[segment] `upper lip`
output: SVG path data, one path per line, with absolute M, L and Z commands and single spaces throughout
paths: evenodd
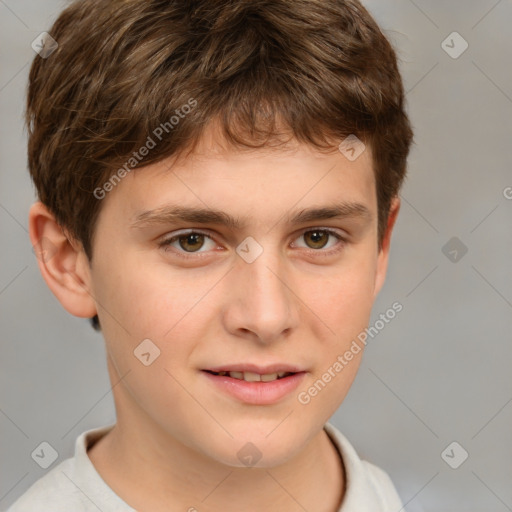
M 296 373 L 304 371 L 297 366 L 283 363 L 276 363 L 264 366 L 262 366 L 250 363 L 236 363 L 232 364 L 226 364 L 204 369 L 210 371 L 217 373 L 222 371 L 229 372 L 250 372 L 262 375 L 285 372 L 290 373 Z

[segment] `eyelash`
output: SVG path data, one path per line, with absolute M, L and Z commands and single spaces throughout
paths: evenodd
M 346 239 L 339 234 L 338 232 L 328 228 L 319 228 L 315 227 L 304 230 L 298 235 L 300 237 L 307 233 L 317 231 L 324 232 L 337 238 L 340 243 L 337 243 L 334 247 L 327 250 L 320 249 L 302 248 L 308 252 L 323 256 L 331 256 L 341 251 L 346 246 Z M 158 245 L 166 251 L 170 251 L 170 245 L 181 237 L 192 234 L 201 234 L 213 241 L 213 239 L 210 234 L 200 230 L 188 230 L 161 241 Z M 204 257 L 208 257 L 208 251 L 202 252 L 195 252 L 188 253 L 182 250 L 175 250 L 174 253 L 185 259 L 198 259 Z

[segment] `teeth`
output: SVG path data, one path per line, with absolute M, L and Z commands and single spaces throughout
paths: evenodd
M 266 382 L 270 382 L 289 374 L 286 372 L 282 372 L 269 374 L 265 374 L 261 375 L 256 373 L 250 372 L 236 372 L 219 372 L 219 375 L 228 375 L 232 378 L 243 380 L 250 382 L 257 382 L 261 381 Z
M 261 377 L 259 374 L 250 372 L 244 372 L 243 375 L 243 379 L 246 381 L 250 382 L 254 382 L 261 381 Z
M 221 371 L 216 374 L 220 376 L 228 376 L 235 379 L 244 380 L 248 382 L 260 382 L 258 381 L 266 382 L 270 382 L 288 375 L 292 375 L 288 372 L 280 372 L 269 374 L 265 374 L 261 375 L 256 373 L 250 372 L 239 372 L 233 371 L 229 372 Z

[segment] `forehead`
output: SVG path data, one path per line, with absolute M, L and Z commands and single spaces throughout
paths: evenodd
M 283 145 L 258 148 L 234 148 L 215 135 L 214 131 L 206 130 L 204 136 L 191 153 L 183 153 L 148 166 L 135 169 L 121 181 L 109 195 L 107 209 L 114 207 L 122 210 L 122 217 L 131 224 L 150 219 L 153 214 L 161 213 L 170 205 L 203 211 L 195 215 L 197 219 L 208 210 L 215 210 L 220 221 L 223 212 L 231 212 L 231 220 L 225 216 L 223 223 L 235 229 L 247 225 L 250 219 L 259 219 L 263 222 L 276 222 L 279 217 L 288 222 L 300 219 L 300 212 L 307 207 L 338 209 L 338 213 L 372 213 L 376 207 L 375 182 L 370 148 L 366 147 L 360 156 L 351 162 L 336 146 L 329 153 L 293 139 Z

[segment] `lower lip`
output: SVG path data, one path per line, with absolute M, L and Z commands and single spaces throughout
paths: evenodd
M 237 399 L 245 403 L 257 405 L 268 405 L 276 403 L 294 391 L 302 381 L 306 372 L 299 372 L 283 378 L 268 382 L 250 382 L 225 376 L 215 375 L 205 371 L 201 371 L 206 377 L 223 391 Z

